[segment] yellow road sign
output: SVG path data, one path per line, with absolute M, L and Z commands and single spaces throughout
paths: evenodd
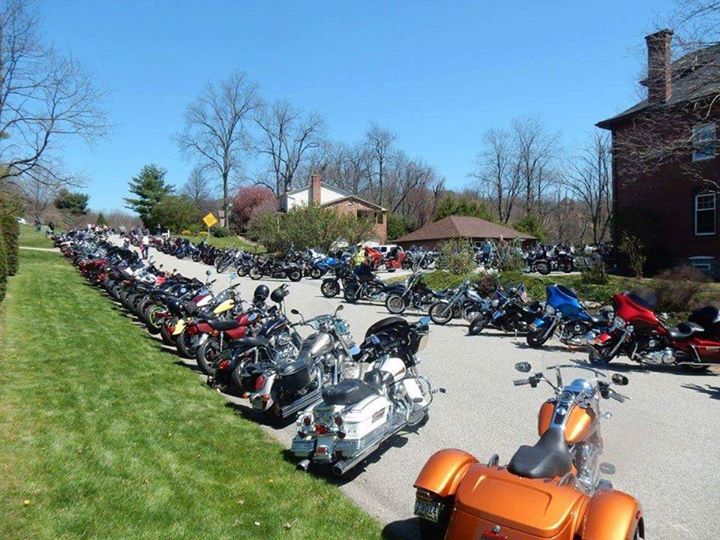
M 214 216 L 212 212 L 208 213 L 204 218 L 203 216 L 203 221 L 206 225 L 209 228 L 218 223 L 218 219 Z

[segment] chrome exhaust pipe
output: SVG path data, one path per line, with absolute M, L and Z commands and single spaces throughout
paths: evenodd
M 399 432 L 403 428 L 407 426 L 405 422 L 388 433 L 376 440 L 354 457 L 339 461 L 332 466 L 332 472 L 339 477 L 344 475 L 348 471 L 353 468 L 365 459 L 372 453 L 379 448 L 382 443 L 386 441 Z
M 306 472 L 310 469 L 311 461 L 308 459 L 303 459 L 296 465 L 296 469 L 300 471 Z

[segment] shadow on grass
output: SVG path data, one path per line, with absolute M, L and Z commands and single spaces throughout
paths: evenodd
M 413 540 L 419 538 L 420 534 L 418 522 L 418 518 L 410 518 L 408 519 L 395 521 L 387 524 L 383 529 L 382 534 L 382 538 L 386 540 Z

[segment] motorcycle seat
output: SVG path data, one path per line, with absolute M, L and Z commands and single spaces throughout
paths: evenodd
M 704 328 L 699 325 L 695 323 L 689 322 L 683 322 L 674 327 L 669 329 L 669 335 L 671 339 L 675 340 L 679 340 L 686 339 L 696 334 L 704 332 Z
M 253 347 L 264 346 L 268 344 L 267 339 L 261 336 L 257 336 L 255 337 L 244 337 L 240 339 L 230 341 L 229 344 L 232 347 L 245 347 L 249 348 Z
M 335 385 L 325 387 L 322 391 L 322 398 L 325 403 L 333 405 L 351 405 L 359 402 L 366 398 L 378 394 L 370 385 L 359 379 L 346 379 Z
M 508 466 L 508 471 L 519 476 L 527 478 L 554 478 L 570 472 L 572 468 L 572 457 L 570 453 L 562 431 L 554 428 L 546 429 L 546 431 L 534 446 L 521 446 L 513 456 Z
M 239 327 L 239 323 L 236 319 L 227 320 L 218 319 L 212 320 L 207 321 L 210 326 L 216 330 L 221 331 L 229 330 L 234 329 Z

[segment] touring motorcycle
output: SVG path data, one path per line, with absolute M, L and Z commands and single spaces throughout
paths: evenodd
M 478 314 L 484 302 L 483 298 L 472 285 L 470 281 L 466 280 L 460 286 L 445 293 L 445 298 L 438 300 L 431 305 L 429 309 L 429 315 L 431 319 L 435 324 L 442 325 L 446 324 L 454 318 L 462 318 L 469 322 L 474 320 Z
M 517 287 L 513 287 L 506 289 L 500 287 L 481 305 L 478 315 L 471 321 L 468 332 L 471 335 L 478 335 L 487 327 L 492 327 L 507 332 L 526 332 L 529 325 L 541 312 L 540 304 L 536 302 L 529 303 L 524 285 L 522 284 Z
M 627 377 L 615 373 L 609 381 L 602 371 L 576 364 L 551 366 L 556 375 L 556 384 L 539 372 L 528 378 L 514 381 L 515 386 L 528 385 L 534 388 L 541 382 L 549 384 L 556 395 L 541 405 L 538 422 L 539 441 L 533 446 L 520 446 L 507 466 L 499 466 L 499 457 L 495 453 L 485 465 L 467 452 L 453 449 L 442 450 L 433 455 L 422 469 L 415 483 L 416 492 L 415 513 L 418 517 L 423 538 L 508 540 L 512 539 L 599 540 L 636 540 L 645 537 L 645 525 L 641 504 L 630 495 L 614 490 L 609 481 L 599 479 L 600 466 L 598 460 L 603 448 L 599 423 L 610 414 L 601 414 L 599 404 L 601 398 L 623 402 L 628 398 L 616 392 L 612 385 L 626 385 Z M 573 368 L 590 372 L 592 379 L 579 378 L 564 386 L 561 370 Z M 533 368 L 526 362 L 520 362 L 514 367 L 525 374 Z
M 630 360 L 649 365 L 677 365 L 689 370 L 705 370 L 712 364 L 720 364 L 720 315 L 715 307 L 708 306 L 694 312 L 687 322 L 682 322 L 675 327 L 670 327 L 659 317 L 653 311 L 646 301 L 636 294 L 624 292 L 613 295 L 614 318 L 610 328 L 596 337 L 590 342 L 589 359 L 592 364 L 603 367 L 620 355 L 626 355 Z
M 591 314 L 579 300 L 575 292 L 565 286 L 556 284 L 546 286 L 546 302 L 543 315 L 535 320 L 530 326 L 526 339 L 529 346 L 537 348 L 542 346 L 558 331 L 560 341 L 567 345 L 579 346 L 587 344 L 588 340 L 594 339 L 600 332 L 607 330 L 613 318 L 611 310 L 605 310 L 598 316 Z
M 322 315 L 306 320 L 296 309 L 290 312 L 301 317 L 302 321 L 294 324 L 308 326 L 316 330 L 304 340 L 297 355 L 280 361 L 251 361 L 244 364 L 241 377 L 245 397 L 249 400 L 253 408 L 262 411 L 270 422 L 275 424 L 280 423 L 304 408 L 309 406 L 320 400 L 323 387 L 337 383 L 347 377 L 358 376 L 358 364 L 354 359 L 357 349 L 352 339 L 347 322 L 337 317 L 337 313 L 344 308 L 339 304 L 334 315 Z
M 357 356 L 359 362 L 369 363 L 371 367 L 362 378 L 348 378 L 337 384 L 322 389 L 322 401 L 299 415 L 297 422 L 297 433 L 292 442 L 291 452 L 302 459 L 297 467 L 306 471 L 311 465 L 330 467 L 335 475 L 341 476 L 363 461 L 385 441 L 402 430 L 415 427 L 427 420 L 433 393 L 429 380 L 417 374 L 417 353 L 423 349 L 427 339 L 429 318 L 425 317 L 414 325 L 399 317 L 389 317 L 375 323 L 367 330 L 365 339 Z

